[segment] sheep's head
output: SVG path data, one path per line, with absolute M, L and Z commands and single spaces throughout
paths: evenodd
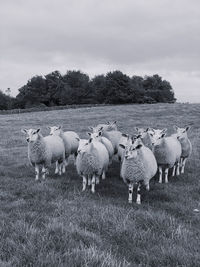
M 88 134 L 92 140 L 97 140 L 97 141 L 101 139 L 102 135 L 102 131 L 101 130 L 99 131 L 91 133 L 89 131 Z
M 179 139 L 186 138 L 187 136 L 187 134 L 188 130 L 192 127 L 188 126 L 184 128 L 180 128 L 176 126 L 173 127 L 176 132 L 178 140 Z
M 159 145 L 163 138 L 165 137 L 167 129 L 161 129 L 163 130 L 158 129 L 154 130 L 156 129 L 151 129 L 148 133 L 150 137 L 151 143 L 154 147 L 154 145 Z
M 141 137 L 141 138 L 145 138 L 148 134 L 148 133 L 150 130 L 150 128 L 146 128 L 145 130 L 145 128 L 141 128 L 135 127 L 135 129 L 137 132 Z
M 126 145 L 122 144 L 118 145 L 122 148 L 125 149 L 125 158 L 128 159 L 136 158 L 138 153 L 138 151 L 143 145 L 141 141 L 140 136 L 132 136 L 134 137 L 129 137 L 128 141 Z
M 80 153 L 82 153 L 86 151 L 87 149 L 88 143 L 89 145 L 89 140 L 85 139 L 79 139 L 79 144 L 77 152 Z
M 51 126 L 53 127 L 48 127 L 49 130 L 50 128 L 50 135 L 60 135 L 61 131 L 61 126 Z
M 94 132 L 104 131 L 108 131 L 117 130 L 117 128 L 116 121 L 112 122 L 108 122 L 105 124 L 99 124 L 95 127 L 90 127 L 90 129 Z
M 20 131 L 26 135 L 26 138 L 27 142 L 35 142 L 39 137 L 39 133 L 40 129 L 34 130 L 36 129 L 23 129 Z

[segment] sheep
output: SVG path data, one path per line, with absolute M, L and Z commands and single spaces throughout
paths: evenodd
M 79 137 L 78 134 L 73 131 L 68 131 L 64 132 L 61 127 L 62 126 L 51 126 L 53 127 L 48 127 L 50 130 L 50 135 L 60 136 L 63 140 L 65 145 L 65 164 L 63 165 L 67 166 L 68 164 L 68 160 L 70 155 L 74 155 L 75 160 L 76 159 L 78 146 L 79 146 L 79 140 L 78 142 Z
M 182 150 L 181 157 L 180 166 L 181 164 L 181 174 L 184 174 L 185 166 L 187 160 L 190 155 L 191 155 L 192 151 L 192 145 L 188 137 L 187 133 L 190 128 L 189 126 L 188 126 L 184 128 L 180 128 L 176 126 L 174 126 L 174 130 L 176 131 L 176 135 L 181 145 Z
M 105 124 L 99 124 L 95 127 L 90 127 L 88 128 L 94 132 L 97 132 L 103 129 L 104 131 L 108 131 L 117 130 L 115 131 L 119 130 L 117 128 L 116 121 L 112 122 L 108 122 Z
M 63 164 L 65 160 L 65 148 L 63 140 L 58 136 L 49 136 L 43 137 L 40 133 L 40 129 L 34 130 L 36 129 L 23 129 L 21 130 L 25 135 L 26 133 L 26 139 L 28 143 L 28 157 L 31 164 L 35 166 L 35 170 L 36 174 L 35 180 L 39 180 L 39 165 L 42 165 L 42 178 L 45 179 L 45 177 L 48 172 L 48 168 L 52 163 L 56 162 L 56 168 L 55 173 L 59 173 L 60 175 L 65 172 L 65 169 L 63 168 Z
M 81 146 L 78 150 L 78 154 L 76 160 L 76 166 L 77 172 L 81 177 L 82 175 L 83 183 L 82 191 L 86 191 L 87 180 L 88 178 L 88 185 L 92 184 L 91 185 L 91 189 L 92 193 L 95 193 L 95 183 L 99 184 L 99 179 L 102 174 L 102 179 L 105 175 L 105 171 L 106 173 L 109 163 L 109 155 L 107 150 L 105 146 L 100 142 L 93 140 L 90 138 L 87 142 L 83 141 L 82 143 L 81 141 Z
M 142 139 L 143 144 L 152 150 L 151 140 L 150 139 L 149 134 L 151 130 L 150 128 L 146 128 L 145 130 L 145 128 L 141 128 L 135 127 L 135 129 L 137 132 L 137 134 L 141 136 L 141 141 Z
M 92 139 L 100 142 L 104 145 L 105 145 L 106 148 L 108 152 L 109 156 L 109 164 L 113 163 L 112 162 L 112 158 L 114 154 L 114 149 L 112 144 L 109 139 L 105 138 L 107 137 L 102 136 L 102 132 L 100 131 L 96 132 L 98 133 L 88 133 L 88 134 Z
M 128 185 L 129 191 L 128 202 L 132 204 L 132 197 L 134 185 L 137 184 L 137 196 L 136 203 L 141 205 L 141 191 L 140 193 L 142 182 L 149 192 L 149 183 L 150 179 L 154 177 L 157 171 L 157 163 L 154 155 L 152 151 L 142 143 L 139 137 L 137 135 L 131 139 L 131 143 L 129 142 L 125 147 L 124 144 L 120 144 L 120 147 L 125 150 L 125 152 L 121 168 L 120 174 L 124 182 Z
M 179 141 L 173 136 L 166 137 L 165 138 L 167 129 L 159 130 L 152 129 L 150 133 L 149 134 L 153 148 L 153 151 L 157 161 L 157 163 L 159 167 L 159 183 L 162 183 L 162 170 L 164 166 L 165 174 L 165 183 L 168 183 L 168 173 L 170 168 L 174 167 L 172 176 L 176 175 L 175 174 L 175 167 L 177 167 L 176 173 L 177 177 L 180 173 L 179 171 L 181 152 L 181 146 Z
M 98 133 L 100 131 L 102 132 L 102 136 L 106 137 L 111 142 L 113 146 L 114 152 L 114 154 L 117 154 L 120 140 L 122 136 L 122 133 L 120 131 L 116 130 L 108 130 L 108 128 L 104 127 L 99 128 L 97 127 L 91 127 L 91 128 L 93 131 L 93 133 Z

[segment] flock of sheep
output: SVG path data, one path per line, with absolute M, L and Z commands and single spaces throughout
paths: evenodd
M 82 190 L 85 191 L 87 186 L 91 186 L 91 191 L 95 193 L 95 185 L 106 178 L 106 173 L 110 165 L 114 156 L 117 155 L 120 163 L 120 175 L 128 186 L 128 202 L 132 204 L 132 199 L 133 189 L 136 184 L 137 188 L 137 196 L 136 203 L 141 204 L 141 186 L 143 183 L 147 190 L 150 189 L 149 185 L 150 179 L 152 179 L 159 169 L 159 183 L 162 183 L 162 174 L 164 170 L 165 183 L 168 183 L 168 177 L 169 169 L 173 167 L 172 176 L 178 175 L 184 172 L 186 160 L 191 154 L 192 150 L 192 146 L 187 134 L 189 127 L 181 128 L 174 126 L 175 133 L 170 136 L 166 136 L 167 129 L 162 130 L 149 128 L 145 129 L 141 128 L 136 128 L 137 134 L 133 136 L 121 133 L 117 128 L 116 122 L 109 122 L 105 124 L 100 124 L 95 127 L 90 127 L 89 139 L 80 139 L 77 133 L 70 131 L 64 132 L 61 127 L 54 126 L 50 128 L 50 135 L 43 137 L 39 129 L 23 129 L 22 132 L 26 134 L 26 139 L 28 143 L 28 157 L 31 164 L 35 166 L 36 180 L 39 180 L 40 170 L 39 168 L 42 164 L 42 178 L 45 179 L 49 167 L 52 163 L 56 163 L 56 167 L 55 172 L 60 174 L 65 173 L 65 169 L 68 164 L 69 155 L 74 155 L 77 172 L 82 178 L 83 184 Z

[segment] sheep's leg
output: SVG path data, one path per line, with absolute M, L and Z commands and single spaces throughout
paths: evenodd
M 176 172 L 176 163 L 173 167 L 172 177 L 174 177 Z
M 88 186 L 92 185 L 91 184 L 91 177 L 88 177 Z
M 181 169 L 181 174 L 184 174 L 185 166 L 187 159 L 185 159 L 187 158 L 183 159 Z
M 96 176 L 96 184 L 99 184 L 100 182 L 99 178 L 100 177 Z
M 62 165 L 62 173 L 65 173 L 66 172 L 65 163 L 63 160 Z
M 131 205 L 132 201 L 133 189 L 133 185 L 131 182 L 128 187 L 129 194 L 128 197 L 128 203 L 130 203 Z
M 159 183 L 162 183 L 162 168 L 163 167 L 159 166 Z
M 137 189 L 137 197 L 136 202 L 137 204 L 141 204 L 141 184 L 139 181 Z
M 62 163 L 59 163 L 58 166 L 59 171 L 59 175 L 62 175 Z
M 42 179 L 45 179 L 46 177 L 46 173 L 47 175 L 48 171 L 43 164 L 42 171 Z
M 105 172 L 105 171 L 104 169 L 102 176 L 103 181 L 106 177 Z
M 165 183 L 168 183 L 168 176 L 169 168 L 166 168 L 165 171 Z
M 176 175 L 179 176 L 180 174 L 180 163 L 178 161 L 176 165 L 177 165 L 176 171 Z
M 39 165 L 37 164 L 35 164 L 35 176 L 36 174 L 35 180 L 37 181 L 39 178 Z
M 56 161 L 56 165 L 55 174 L 58 174 L 59 170 L 59 166 L 58 161 Z
M 86 190 L 87 180 L 85 176 L 82 176 L 83 180 L 83 184 L 82 191 L 85 191 Z
M 146 190 L 149 191 L 150 189 L 149 182 L 144 186 L 146 186 Z
M 92 181 L 91 189 L 92 193 L 95 193 L 95 183 L 96 179 L 95 175 L 93 175 L 92 179 L 91 183 Z

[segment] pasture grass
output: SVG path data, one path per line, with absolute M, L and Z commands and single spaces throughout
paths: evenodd
M 200 144 L 199 140 L 200 126 L 200 104 L 157 104 L 155 105 L 133 105 L 100 107 L 6 115 L 0 116 L 0 128 L 1 132 L 0 147 L 0 201 L 1 205 L 0 214 L 0 266 L 88 266 L 115 267 L 138 266 L 200 266 L 200 213 L 193 211 L 200 208 Z M 128 204 L 128 189 L 119 176 L 119 163 L 115 160 L 108 171 L 107 179 L 97 186 L 95 194 L 91 194 L 90 189 L 83 193 L 81 192 L 82 182 L 78 176 L 72 159 L 66 173 L 60 177 L 54 174 L 54 168 L 50 168 L 50 174 L 46 180 L 37 182 L 34 179 L 34 169 L 29 164 L 27 157 L 27 146 L 24 136 L 20 133 L 21 128 L 41 128 L 43 135 L 49 134 L 45 126 L 62 125 L 65 130 L 74 130 L 83 138 L 87 137 L 88 126 L 95 125 L 99 122 L 105 122 L 110 120 L 117 120 L 120 130 L 125 133 L 134 133 L 134 126 L 141 127 L 169 128 L 170 134 L 173 125 L 183 126 L 188 125 L 192 126 L 189 136 L 193 145 L 193 153 L 186 165 L 186 170 L 185 174 L 175 178 L 170 177 L 169 184 L 158 184 L 158 177 L 152 180 L 150 192 L 142 192 L 142 205 Z

